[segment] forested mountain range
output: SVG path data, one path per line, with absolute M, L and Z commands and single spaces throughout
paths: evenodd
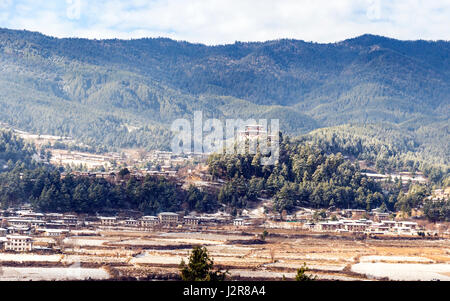
M 183 117 L 192 118 L 194 110 L 203 110 L 205 117 L 228 118 L 278 118 L 283 132 L 292 135 L 304 134 L 319 128 L 332 127 L 331 131 L 347 134 L 349 129 L 338 125 L 389 127 L 391 135 L 402 137 L 410 152 L 426 152 L 438 158 L 435 162 L 446 164 L 449 156 L 450 62 L 450 41 L 402 41 L 379 36 L 365 35 L 336 43 L 324 44 L 284 39 L 271 41 L 209 46 L 161 38 L 151 38 L 132 40 L 92 40 L 73 38 L 59 39 L 33 32 L 0 29 L 0 121 L 24 130 L 41 133 L 71 136 L 91 145 L 101 145 L 111 147 L 129 147 L 166 148 L 170 143 L 168 127 L 175 118 Z M 393 139 L 387 136 L 376 138 L 388 145 Z

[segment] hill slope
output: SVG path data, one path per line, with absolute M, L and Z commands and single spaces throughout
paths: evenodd
M 303 134 L 317 128 L 352 123 L 391 123 L 413 136 L 420 132 L 421 137 L 427 137 L 426 132 L 444 128 L 443 138 L 448 138 L 448 120 L 450 105 L 450 43 L 445 41 L 401 41 L 377 36 L 367 35 L 333 44 L 308 43 L 296 40 L 280 40 L 257 43 L 237 43 L 229 45 L 211 46 L 174 41 L 169 39 L 109 40 L 59 39 L 32 32 L 0 29 L 0 121 L 29 131 L 77 137 L 86 143 L 118 147 L 145 146 L 151 148 L 163 148 L 168 146 L 170 133 L 166 129 L 175 118 L 184 117 L 191 118 L 194 110 L 202 110 L 206 117 L 227 118 L 279 118 L 282 130 L 290 134 Z M 130 131 L 127 125 L 133 125 L 138 130 Z M 433 139 L 423 139 L 423 143 L 433 143 Z

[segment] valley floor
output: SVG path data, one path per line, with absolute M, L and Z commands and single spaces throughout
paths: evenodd
M 450 239 L 415 239 L 365 238 L 349 235 L 330 235 L 299 230 L 271 229 L 265 240 L 256 239 L 261 232 L 260 228 L 247 228 L 244 232 L 233 227 L 203 231 L 158 230 L 153 232 L 130 230 L 98 230 L 95 235 L 79 233 L 66 237 L 62 243 L 63 249 L 60 254 L 14 253 L 0 253 L 0 280 L 36 280 L 137 279 L 141 280 L 160 279 L 177 279 L 179 273 L 178 266 L 183 258 L 186 262 L 192 246 L 199 244 L 206 246 L 216 267 L 228 270 L 232 279 L 241 280 L 269 280 L 294 279 L 297 269 L 306 263 L 310 273 L 323 280 L 450 280 Z M 36 241 L 46 243 L 47 237 L 37 237 Z

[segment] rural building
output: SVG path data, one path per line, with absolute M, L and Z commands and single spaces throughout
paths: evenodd
M 117 218 L 115 217 L 100 217 L 101 225 L 106 226 L 113 226 L 117 225 Z
M 16 252 L 31 251 L 32 249 L 32 238 L 28 236 L 7 235 L 6 239 L 7 239 L 5 243 L 4 244 L 4 248 L 5 250 L 18 251 Z
M 138 221 L 134 219 L 129 219 L 124 221 L 125 226 L 132 227 L 136 227 L 140 224 L 139 221 Z
M 382 223 L 381 224 L 384 226 L 389 227 L 387 228 L 391 229 L 395 227 L 397 223 L 396 221 L 384 220 L 380 222 Z
M 69 226 L 67 225 L 62 223 L 62 220 L 61 222 L 55 221 L 50 221 L 45 224 L 45 227 L 48 229 L 59 229 L 66 228 Z
M 197 217 L 191 216 L 184 216 L 183 219 L 183 223 L 186 225 L 193 226 L 197 226 L 199 222 L 199 219 Z
M 63 219 L 63 223 L 70 226 L 74 226 L 77 225 L 78 221 L 78 217 L 74 215 L 64 215 Z
M 375 223 L 370 227 L 370 231 L 373 232 L 384 233 L 389 231 L 390 229 L 390 227 L 382 223 Z
M 374 219 L 375 221 L 379 221 L 380 223 L 380 221 L 389 220 L 389 213 L 375 212 L 374 215 Z
M 238 134 L 238 139 L 242 141 L 243 140 L 245 140 L 250 139 L 250 140 L 262 138 L 271 141 L 276 139 L 276 135 L 270 135 L 263 125 L 259 125 L 255 124 L 257 125 L 246 125 L 243 131 L 239 131 Z
M 32 232 L 30 227 L 26 226 L 13 226 L 7 228 L 7 233 L 11 235 L 17 234 L 18 235 L 28 235 Z
M 161 223 L 164 224 L 177 224 L 179 220 L 179 218 L 178 214 L 171 212 L 160 212 L 158 216 Z
M 245 222 L 244 219 L 240 218 L 237 218 L 233 220 L 233 225 L 238 226 L 243 226 Z
M 65 229 L 44 229 L 44 232 L 46 236 L 54 237 L 58 237 L 64 234 L 67 234 L 69 231 Z
M 44 214 L 40 213 L 30 212 L 29 212 L 22 214 L 22 216 L 23 218 L 38 219 L 38 220 L 44 218 Z
M 141 227 L 147 228 L 148 227 L 152 227 L 160 223 L 158 217 L 154 216 L 144 216 L 140 219 Z
M 329 221 L 325 222 L 322 222 L 316 225 L 317 226 L 317 230 L 322 231 L 335 231 L 339 229 L 343 229 L 344 227 L 344 223 L 339 221 Z
M 404 221 L 400 221 L 396 223 L 398 224 L 397 225 L 403 228 L 405 228 L 414 229 L 414 230 L 418 228 L 418 224 L 415 222 Z
M 10 219 L 8 220 L 8 224 L 11 226 L 17 226 L 15 227 L 22 226 L 30 226 L 30 220 L 26 219 L 20 219 L 14 218 L 16 219 Z
M 45 225 L 45 221 L 41 220 L 30 220 L 29 225 L 32 227 L 36 227 Z
M 363 232 L 367 230 L 369 226 L 367 224 L 363 223 L 350 223 L 345 225 L 346 229 L 347 230 L 351 232 Z
M 314 230 L 316 226 L 316 224 L 308 222 L 307 222 L 303 224 L 303 229 L 310 230 Z
M 341 215 L 345 217 L 347 217 L 357 219 L 361 218 L 367 213 L 366 210 L 360 209 L 345 209 L 341 211 Z

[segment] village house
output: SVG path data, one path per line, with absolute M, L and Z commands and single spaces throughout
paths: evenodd
M 9 235 L 5 238 L 8 239 L 4 243 L 4 250 L 9 251 L 14 251 L 18 252 L 31 251 L 32 249 L 33 241 L 32 243 L 32 238 L 28 236 Z
M 70 226 L 76 226 L 78 223 L 78 217 L 75 215 L 64 215 L 62 221 L 63 219 L 63 223 Z
M 246 215 L 241 215 L 240 218 L 243 219 L 243 225 L 245 226 L 249 226 L 253 225 L 253 221 L 250 216 Z
M 197 217 L 193 216 L 184 216 L 183 218 L 183 222 L 185 225 L 192 226 L 197 226 L 199 222 L 199 219 Z
M 30 226 L 30 220 L 26 219 L 22 219 L 14 218 L 12 219 L 8 219 L 8 225 L 17 227 L 20 226 Z
M 11 217 L 6 219 L 9 226 L 25 226 L 34 227 L 41 226 L 45 224 L 45 221 L 41 219 L 36 219 L 20 217 Z
M 388 227 L 390 229 L 394 228 L 396 226 L 397 222 L 395 221 L 388 220 L 384 220 L 380 222 L 382 223 L 381 224 L 384 226 Z
M 355 220 L 355 222 L 364 224 L 370 226 L 374 223 L 372 220 L 368 219 L 358 219 L 360 220 Z
M 24 218 L 35 219 L 40 220 L 44 218 L 44 214 L 42 213 L 28 212 L 21 214 L 22 218 Z
M 11 208 L 12 212 L 13 213 L 18 217 L 23 217 L 24 215 L 31 214 L 32 212 L 32 210 L 30 208 L 22 207 L 18 209 Z
M 344 223 L 340 221 L 329 221 L 325 222 L 321 222 L 316 225 L 316 230 L 321 231 L 335 231 L 339 229 L 344 229 Z
M 316 224 L 315 223 L 307 222 L 303 224 L 303 229 L 312 231 L 313 230 L 316 228 Z
M 355 220 L 347 219 L 342 219 L 338 221 L 341 222 L 344 224 L 344 229 L 345 227 L 345 225 L 350 224 L 355 222 Z
M 134 219 L 129 219 L 124 221 L 125 226 L 130 227 L 136 227 L 140 225 L 140 222 Z
M 48 221 L 57 220 L 62 220 L 64 215 L 60 213 L 47 213 L 46 215 L 45 213 L 44 220 Z
M 102 226 L 113 226 L 117 225 L 117 218 L 115 217 L 99 217 Z
M 351 212 L 352 216 L 351 217 L 355 219 L 357 219 L 364 218 L 362 217 L 366 214 L 366 210 L 358 209 L 353 209 Z
M 158 217 L 154 216 L 144 216 L 140 219 L 141 227 L 146 228 L 152 227 L 160 223 Z
M 245 222 L 246 221 L 242 218 L 237 218 L 233 220 L 233 225 L 236 226 L 243 226 Z
M 270 141 L 272 141 L 277 138 L 276 137 L 275 135 L 270 135 L 263 125 L 260 125 L 257 124 L 253 125 L 246 125 L 243 131 L 239 131 L 238 134 L 238 139 L 241 141 L 259 139 L 266 139 Z
M 420 228 L 417 223 L 413 222 L 405 221 L 400 221 L 396 223 L 396 225 L 391 230 L 399 234 L 413 234 L 418 232 L 416 231 Z
M 368 229 L 369 225 L 365 223 L 359 223 L 355 222 L 353 223 L 349 223 L 345 225 L 346 230 L 347 230 L 350 232 L 364 232 Z
M 369 229 L 369 232 L 372 233 L 382 234 L 388 232 L 390 230 L 389 226 L 386 225 L 382 223 L 373 223 Z
M 412 234 L 412 232 L 413 232 L 411 228 L 402 226 L 403 225 L 399 224 L 397 226 L 392 229 L 392 230 L 394 233 L 402 235 L 403 234 Z
M 389 213 L 375 212 L 374 213 L 374 220 L 380 222 L 385 220 L 389 220 L 390 219 L 390 215 Z
M 63 235 L 69 233 L 69 230 L 63 229 L 43 229 L 43 231 L 46 236 L 53 237 L 58 237 Z
M 35 227 L 42 226 L 46 224 L 46 222 L 42 220 L 37 220 L 33 219 L 35 220 L 31 220 L 30 219 L 29 224 L 31 227 Z
M 30 227 L 26 226 L 13 226 L 7 228 L 7 233 L 11 235 L 15 235 L 13 234 L 20 235 L 30 235 L 32 231 L 32 230 Z
M 215 226 L 215 225 L 227 223 L 225 222 L 228 220 L 222 217 L 204 216 L 200 216 L 199 219 L 199 223 L 201 223 L 203 225 Z
M 47 222 L 45 225 L 46 228 L 51 229 L 60 229 L 69 227 L 61 221 L 50 221 L 52 222 Z
M 179 215 L 175 213 L 171 212 L 162 212 L 158 214 L 159 219 L 162 224 L 169 225 L 173 225 L 178 223 L 179 219 Z
M 313 219 L 313 213 L 309 212 L 303 212 L 301 213 L 296 213 L 295 218 L 297 221 L 302 222 L 306 222 Z
M 418 228 L 418 223 L 414 222 L 406 221 L 400 221 L 396 223 L 398 224 L 397 225 L 402 228 L 407 228 L 412 229 L 414 230 Z
M 358 219 L 363 218 L 366 213 L 367 213 L 366 210 L 360 209 L 345 209 L 340 212 L 340 214 L 343 216 L 349 218 Z

